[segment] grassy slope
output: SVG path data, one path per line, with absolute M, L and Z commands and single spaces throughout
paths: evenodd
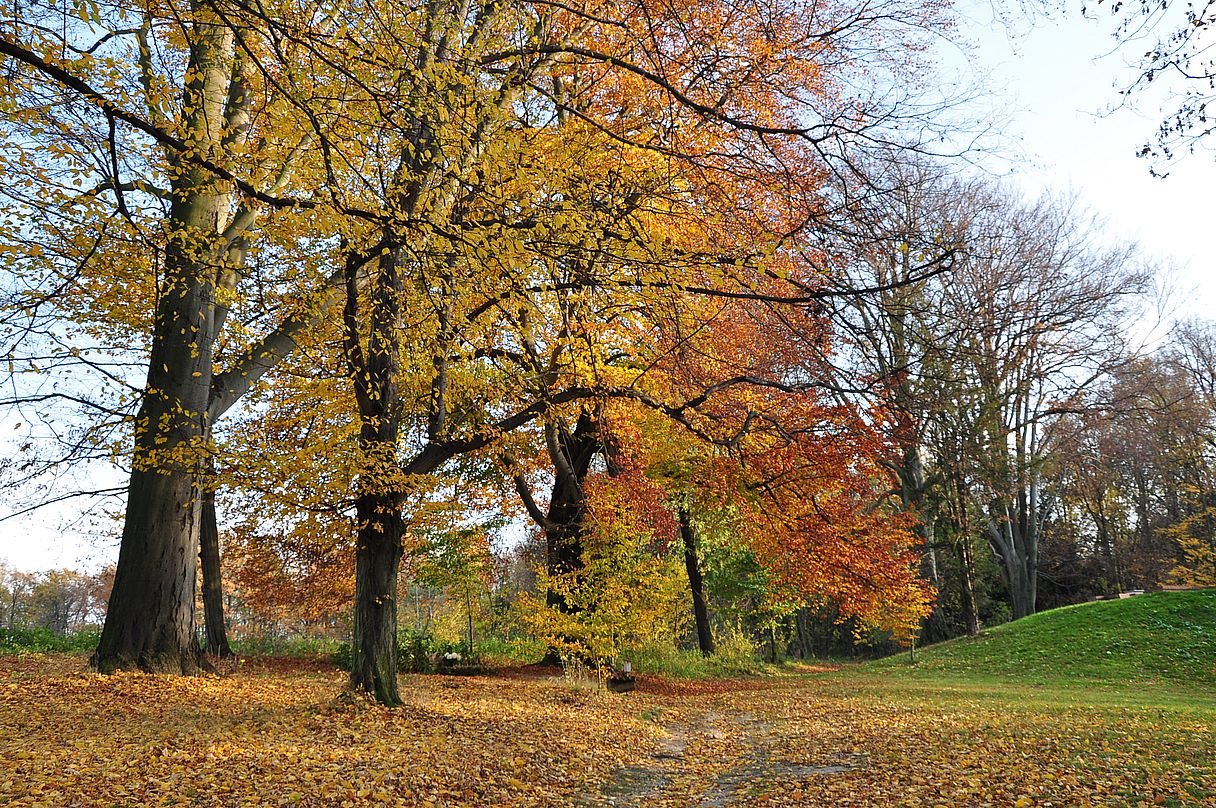
M 943 677 L 1014 679 L 1034 683 L 1077 681 L 1109 684 L 1148 683 L 1208 692 L 1216 686 L 1216 589 L 1198 591 L 1148 594 L 1121 600 L 1090 603 L 1056 609 L 983 631 L 978 637 L 961 638 L 918 650 L 915 666 L 906 653 L 866 666 L 876 670 L 904 669 L 936 678 Z

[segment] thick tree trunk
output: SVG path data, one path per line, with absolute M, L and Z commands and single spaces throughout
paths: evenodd
M 1006 581 L 1008 586 L 1013 619 L 1019 619 L 1034 614 L 1036 610 L 1037 586 L 1037 575 L 1030 567 L 1030 559 L 1014 559 L 1014 563 L 1006 565 Z
M 356 584 L 354 630 L 354 656 L 349 687 L 369 693 L 380 703 L 390 706 L 401 705 L 397 680 L 397 583 L 400 560 L 403 554 L 403 533 L 399 503 L 389 496 L 366 495 L 359 498 L 356 505 L 359 526 L 356 559 Z
M 919 441 L 906 447 L 896 470 L 900 486 L 900 495 L 904 511 L 913 513 L 917 518 L 912 530 L 918 544 L 925 552 L 922 562 L 923 573 L 940 593 L 943 586 L 937 557 L 933 518 L 926 504 L 926 482 Z M 924 619 L 920 634 L 922 640 L 947 639 L 950 635 L 946 616 L 941 599 L 937 596 L 934 600 L 931 613 Z
M 205 640 L 204 650 L 209 655 L 225 658 L 234 655 L 227 637 L 225 621 L 220 553 L 214 491 L 209 489 L 203 493 L 199 557 L 202 574 L 202 592 L 204 608 Z
M 102 672 L 129 669 L 170 673 L 194 673 L 200 665 L 194 619 L 201 503 L 199 479 L 209 433 L 208 416 L 215 331 L 215 255 L 220 224 L 230 204 L 228 191 L 208 172 L 193 164 L 177 165 L 164 259 L 164 273 L 153 331 L 147 383 L 135 425 L 135 442 L 125 521 L 114 585 L 94 664 Z M 194 149 L 213 157 L 219 146 L 233 52 L 233 32 L 200 12 L 195 28 L 182 104 L 183 139 Z
M 397 681 L 397 578 L 403 550 L 402 498 L 391 481 L 400 471 L 397 448 L 402 404 L 398 381 L 402 292 L 395 251 L 382 254 L 371 294 L 366 351 L 360 342 L 359 292 L 353 255 L 348 257 L 346 307 L 344 311 L 345 340 L 360 415 L 360 448 L 369 466 L 357 481 L 356 510 L 357 529 L 355 614 L 350 688 L 368 693 L 381 703 L 392 707 L 401 704 Z
M 106 674 L 118 670 L 138 670 L 156 673 L 192 674 L 198 671 L 200 663 L 194 624 L 197 542 L 200 503 L 193 473 L 177 470 L 159 473 L 155 470 L 135 470 L 130 481 L 127 512 L 114 583 L 99 644 L 93 659 L 94 668 Z
M 699 649 L 705 657 L 714 654 L 714 644 L 708 614 L 707 602 L 701 570 L 695 531 L 691 523 L 690 514 L 686 508 L 681 507 L 678 511 L 679 526 L 684 548 L 685 565 L 688 578 Z
M 1009 507 L 997 504 L 985 527 L 989 542 L 1001 566 L 1008 593 L 1012 619 L 1019 619 L 1035 613 L 1037 593 L 1037 527 L 1032 509 L 1030 517 L 1016 519 L 1009 517 Z
M 550 458 L 554 465 L 554 482 L 544 524 L 546 547 L 546 572 L 551 577 L 568 576 L 582 568 L 583 536 L 587 511 L 587 504 L 584 484 L 594 455 L 604 448 L 598 425 L 587 413 L 581 413 L 572 433 L 562 425 L 546 425 L 546 436 Z M 546 602 L 549 608 L 565 612 L 573 610 L 562 593 L 550 587 L 546 593 Z M 561 665 L 561 655 L 556 648 L 549 648 L 541 664 Z
M 189 239 L 183 236 L 183 243 L 167 257 L 170 282 L 156 321 L 147 388 L 136 424 L 136 444 L 116 576 L 94 664 L 102 673 L 126 668 L 159 672 L 195 673 L 199 664 L 194 618 L 201 505 L 199 482 L 206 435 L 213 335 L 212 272 L 189 261 Z M 219 196 L 199 197 L 179 213 L 179 219 L 199 226 L 218 217 Z

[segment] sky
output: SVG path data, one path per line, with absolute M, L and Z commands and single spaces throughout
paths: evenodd
M 987 163 L 1030 196 L 1049 191 L 1075 193 L 1081 202 L 1106 220 L 1110 238 L 1139 242 L 1145 255 L 1168 272 L 1180 316 L 1216 317 L 1216 264 L 1212 256 L 1210 191 L 1216 188 L 1216 156 L 1200 153 L 1181 159 L 1164 179 L 1151 176 L 1149 162 L 1136 156 L 1137 148 L 1151 138 L 1167 109 L 1168 100 L 1145 97 L 1112 111 L 1119 101 L 1118 88 L 1136 75 L 1128 66 L 1146 49 L 1143 41 L 1117 50 L 1110 34 L 1114 27 L 1104 4 L 1095 20 L 1082 19 L 1077 8 L 1032 20 L 1015 12 L 996 12 L 987 0 L 967 0 L 958 8 L 964 19 L 958 35 L 974 44 L 968 51 L 948 48 L 946 57 L 985 81 L 986 97 L 980 102 L 1006 113 L 1003 143 L 1014 151 L 1015 160 L 993 159 Z M 89 542 L 89 519 L 64 523 L 50 514 L 0 522 L 0 560 L 18 569 L 37 570 L 63 566 L 91 570 L 116 558 L 115 541 Z
M 985 83 L 997 101 L 1003 97 L 1012 122 L 1005 132 L 1009 144 L 1025 155 L 1008 176 L 1010 181 L 1032 196 L 1048 190 L 1076 193 L 1082 203 L 1106 220 L 1109 236 L 1139 243 L 1145 256 L 1168 274 L 1179 316 L 1216 317 L 1216 270 L 1212 258 L 1211 192 L 1216 186 L 1216 155 L 1201 152 L 1181 157 L 1174 165 L 1158 168 L 1166 177 L 1152 177 L 1152 162 L 1136 155 L 1137 149 L 1151 138 L 1171 107 L 1169 90 L 1180 91 L 1180 85 L 1166 78 L 1155 95 L 1138 95 L 1123 104 L 1119 91 L 1138 75 L 1133 65 L 1151 43 L 1141 39 L 1120 47 L 1111 35 L 1116 27 L 1105 5 L 1097 6 L 1093 18 L 1083 18 L 1074 2 L 1065 12 L 1034 20 L 996 12 L 988 2 L 968 2 L 959 8 L 966 18 L 962 32 L 974 42 L 973 70 L 989 75 Z

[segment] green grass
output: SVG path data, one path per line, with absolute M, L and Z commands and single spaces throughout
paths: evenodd
M 1048 611 L 983 631 L 978 637 L 965 637 L 917 650 L 915 664 L 907 652 L 862 666 L 865 671 L 910 673 L 913 678 L 962 679 L 980 682 L 1016 680 L 1030 684 L 1057 684 L 1068 683 L 1109 685 L 1144 684 L 1202 692 L 1216 687 L 1216 589 L 1147 594 L 1126 599 L 1082 604 Z

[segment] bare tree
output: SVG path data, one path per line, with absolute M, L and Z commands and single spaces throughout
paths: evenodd
M 1130 247 L 1100 247 L 1098 225 L 1068 199 L 1020 200 L 991 181 L 952 179 L 932 164 L 902 164 L 882 174 L 895 192 L 884 196 L 885 205 L 860 205 L 869 214 L 852 237 L 853 275 L 882 292 L 853 298 L 837 317 L 852 337 L 848 354 L 863 380 L 876 380 L 869 390 L 893 415 L 892 437 L 899 453 L 890 460 L 904 507 L 919 514 L 921 536 L 929 549 L 930 575 L 938 575 L 931 530 L 938 518 L 947 518 L 961 564 L 960 592 L 969 631 L 977 628 L 969 534 L 973 525 L 982 530 L 1003 571 L 1014 617 L 1034 612 L 1038 542 L 1054 501 L 1043 485 L 1043 467 L 1054 450 L 1060 417 L 1076 407 L 1082 393 L 1102 383 L 1125 359 L 1122 327 L 1149 288 L 1150 277 Z M 952 249 L 950 264 L 926 272 L 925 257 Z
M 1097 247 L 1095 225 L 1070 201 L 1046 199 L 1027 205 L 992 188 L 976 197 L 981 214 L 971 225 L 960 264 L 951 276 L 942 301 L 949 317 L 964 326 L 957 334 L 954 357 L 961 382 L 952 409 L 971 434 L 972 493 L 985 516 L 984 532 L 1003 569 L 1014 618 L 1035 612 L 1038 544 L 1054 498 L 1043 486 L 1043 466 L 1052 451 L 1060 415 L 1069 411 L 1085 392 L 1125 360 L 1124 325 L 1150 287 L 1150 276 L 1131 248 Z

